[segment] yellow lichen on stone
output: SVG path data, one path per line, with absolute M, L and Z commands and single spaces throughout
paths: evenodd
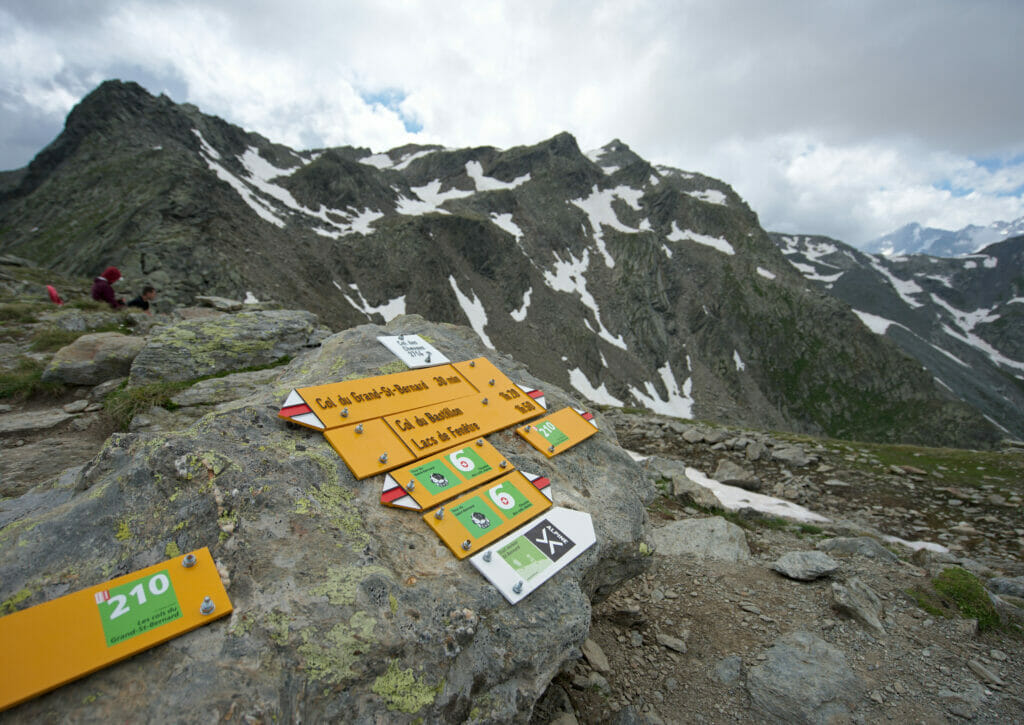
M 357 675 L 351 670 L 358 657 L 357 653 L 366 651 L 371 641 L 376 620 L 366 612 L 355 612 L 347 624 L 340 622 L 335 625 L 323 636 L 309 630 L 301 632 L 304 643 L 297 649 L 305 662 L 305 668 L 313 679 L 331 683 L 338 683 Z
M 181 551 L 176 542 L 172 541 L 166 545 L 165 550 L 165 556 L 168 558 L 172 558 L 177 557 L 181 555 Z
M 117 529 L 115 533 L 115 538 L 119 541 L 125 541 L 131 538 L 132 535 L 130 527 L 127 519 L 123 519 L 118 522 Z
M 26 587 L 15 594 L 10 598 L 0 603 L 0 614 L 10 614 L 18 610 L 17 605 L 29 598 L 33 593 Z
M 400 711 L 409 714 L 415 713 L 424 707 L 433 703 L 437 695 L 443 691 L 444 685 L 444 679 L 436 686 L 432 686 L 423 681 L 417 679 L 412 669 L 401 669 L 397 660 L 390 660 L 387 672 L 377 678 L 372 686 L 372 691 L 385 699 L 388 709 Z
M 365 566 L 363 567 L 340 567 L 327 570 L 324 581 L 310 589 L 313 594 L 326 596 L 331 604 L 340 605 L 346 605 L 354 603 L 359 584 L 372 574 L 379 574 L 388 575 L 388 571 L 381 566 Z

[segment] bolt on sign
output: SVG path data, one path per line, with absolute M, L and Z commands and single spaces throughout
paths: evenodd
M 552 499 L 550 480 L 545 477 L 515 471 L 469 492 L 433 511 L 423 515 L 423 519 L 439 536 L 457 558 L 462 559 L 522 525 L 551 507 Z
M 390 506 L 415 510 L 426 510 L 457 496 L 463 492 L 511 471 L 515 468 L 486 439 L 478 438 L 475 442 L 449 449 L 387 474 L 382 487 L 381 503 Z
M 231 613 L 233 609 L 208 548 L 193 552 L 0 618 L 0 660 L 3 664 L 0 680 L 0 711 L 18 704 L 157 645 Z
M 592 413 L 566 407 L 534 423 L 518 428 L 516 432 L 535 448 L 549 458 L 583 441 L 596 433 L 598 429 Z
M 471 557 L 471 564 L 512 604 L 516 604 L 565 567 L 597 541 L 590 514 L 561 507 L 553 507 L 548 512 Z
M 450 363 L 449 359 L 421 337 L 414 334 L 405 334 L 396 336 L 377 336 L 378 340 L 410 368 L 420 368 Z

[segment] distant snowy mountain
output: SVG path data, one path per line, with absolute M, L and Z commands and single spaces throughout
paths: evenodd
M 925 227 L 915 223 L 908 224 L 895 231 L 877 238 L 862 247 L 863 251 L 888 257 L 918 254 L 924 254 L 940 257 L 958 257 L 973 254 L 987 246 L 1019 235 L 1024 234 L 1024 216 L 1012 222 L 998 221 L 986 226 L 970 225 L 956 231 Z
M 1019 236 L 987 246 L 977 253 L 954 259 L 926 255 L 900 256 L 867 255 L 838 241 L 820 236 L 772 234 L 774 241 L 792 265 L 808 280 L 850 306 L 868 329 L 895 342 L 905 352 L 919 361 L 940 385 L 982 412 L 1008 435 L 1024 437 L 1024 236 Z

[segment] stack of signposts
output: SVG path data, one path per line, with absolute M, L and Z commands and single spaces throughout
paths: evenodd
M 541 392 L 515 384 L 485 357 L 453 363 L 417 335 L 377 338 L 411 368 L 403 372 L 292 390 L 279 413 L 281 418 L 321 431 L 358 480 L 383 473 L 381 504 L 417 511 L 458 559 L 471 557 L 472 564 L 514 605 L 595 543 L 591 515 L 552 505 L 550 479 L 518 470 L 483 436 L 536 418 L 547 409 Z M 550 459 L 597 432 L 592 414 L 566 407 L 538 421 L 518 427 L 517 433 Z
M 472 563 L 513 605 L 521 600 L 596 542 L 590 514 L 552 506 L 551 482 L 544 476 L 518 471 L 483 436 L 538 417 L 546 408 L 541 392 L 515 385 L 485 357 L 454 364 L 417 335 L 378 338 L 411 368 L 405 372 L 292 390 L 278 416 L 322 432 L 358 480 L 383 474 L 382 504 L 417 511 L 459 559 L 470 556 Z M 9 664 L 0 680 L 1 711 L 231 613 L 233 609 L 208 549 L 203 549 L 0 618 L 0 638 Z M 519 435 L 550 458 L 597 432 L 592 415 L 567 408 L 517 429 Z M 76 623 L 55 628 L 53 622 Z

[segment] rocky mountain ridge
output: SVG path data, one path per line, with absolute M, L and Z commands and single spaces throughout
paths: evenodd
M 488 438 L 519 467 L 551 476 L 557 504 L 592 513 L 598 545 L 520 604 L 512 608 L 469 566 L 460 566 L 417 518 L 380 506 L 377 477 L 357 483 L 319 434 L 281 421 L 275 411 L 291 386 L 397 369 L 376 335 L 416 332 L 455 360 L 485 354 L 516 380 L 544 389 L 551 407 L 585 404 L 507 357 L 490 352 L 471 330 L 409 316 L 332 333 L 305 311 L 256 309 L 211 297 L 206 307 L 151 317 L 89 308 L 21 308 L 22 319 L 11 321 L 13 302 L 4 302 L 3 365 L 32 354 L 64 388 L 60 399 L 7 397 L 0 409 L 0 614 L 14 611 L 201 546 L 210 546 L 235 607 L 235 614 L 11 710 L 0 721 L 50 720 L 203 719 L 285 722 L 343 718 L 355 722 L 738 722 L 912 721 L 1011 720 L 1023 705 L 1022 641 L 1013 628 L 1024 614 L 1022 451 L 952 452 L 812 439 L 610 409 L 598 412 L 599 434 L 549 461 L 506 430 Z M 989 587 L 988 609 L 961 616 L 960 601 L 938 591 L 948 572 Z M 782 519 L 753 510 L 757 493 L 782 496 L 777 511 L 810 509 L 827 520 Z M 254 338 L 291 357 L 248 372 Z M 81 335 L 55 352 L 30 351 L 53 328 Z M 108 435 L 114 410 L 131 394 L 138 404 L 119 418 L 129 430 Z M 946 552 L 909 549 L 885 536 L 945 543 Z M 193 379 L 158 384 L 185 369 Z
M 1024 235 L 991 245 L 971 255 L 954 259 L 920 255 L 901 257 L 870 256 L 834 239 L 802 235 L 771 235 L 791 264 L 811 283 L 847 304 L 870 330 L 890 340 L 922 364 L 940 385 L 950 390 L 998 424 L 1006 436 L 1024 438 L 1024 241 Z
M 650 164 L 618 140 L 586 156 L 567 133 L 526 147 L 456 149 L 410 146 L 379 154 L 353 147 L 297 152 L 130 83 L 105 82 L 70 112 L 64 132 L 21 173 L 9 175 L 0 194 L 0 250 L 70 274 L 91 275 L 116 262 L 131 284 L 154 283 L 165 306 L 191 304 L 197 294 L 264 300 L 311 311 L 334 329 L 389 320 L 404 312 L 473 327 L 487 347 L 522 359 L 534 373 L 599 404 L 636 406 L 672 415 L 863 439 L 991 446 L 1002 434 L 990 421 L 940 387 L 887 340 L 878 340 L 843 304 L 811 287 L 785 260 L 748 206 L 726 184 L 702 175 Z

